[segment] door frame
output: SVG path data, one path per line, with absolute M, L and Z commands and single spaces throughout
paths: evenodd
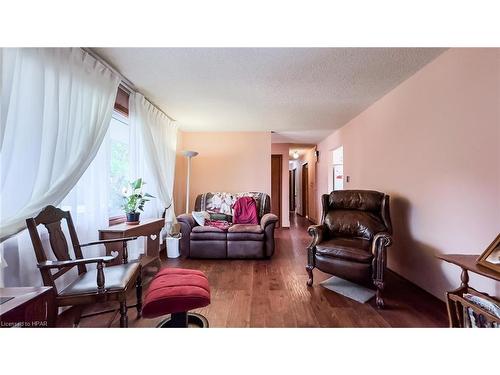
M 272 174 L 272 159 L 274 158 L 279 160 L 279 177 L 278 202 L 279 202 L 278 207 L 277 214 L 277 215 L 279 219 L 276 225 L 277 227 L 281 227 L 282 219 L 282 191 L 283 185 L 282 187 L 283 181 L 283 155 L 281 154 L 272 154 L 271 157 L 271 184 L 273 183 Z M 273 200 L 272 194 L 273 188 L 271 185 L 271 212 L 273 212 L 272 202 Z
M 309 163 L 307 162 L 301 165 L 301 177 L 302 175 L 301 181 L 301 186 L 302 212 L 302 216 L 308 218 L 309 196 L 308 191 L 309 193 L 309 178 L 308 173 Z
M 293 168 L 295 169 L 289 170 L 289 211 L 291 212 L 295 212 L 296 210 L 296 206 L 297 206 L 295 193 L 296 191 L 296 174 L 297 168 Z

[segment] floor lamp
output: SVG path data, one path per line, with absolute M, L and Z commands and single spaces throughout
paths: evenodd
M 199 152 L 193 151 L 185 151 L 184 150 L 183 155 L 188 158 L 187 180 L 186 185 L 186 214 L 190 213 L 189 212 L 189 202 L 190 182 L 190 176 L 191 162 L 191 158 L 197 156 Z

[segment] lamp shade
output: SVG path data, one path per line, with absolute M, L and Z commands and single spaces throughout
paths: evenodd
M 183 155 L 189 158 L 197 156 L 199 153 L 195 151 L 191 151 L 188 150 L 184 151 L 183 150 Z

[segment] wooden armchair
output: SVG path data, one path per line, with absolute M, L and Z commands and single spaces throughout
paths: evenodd
M 54 316 L 57 317 L 57 308 L 63 306 L 77 306 L 77 311 L 74 323 L 78 327 L 80 319 L 117 310 L 109 310 L 85 315 L 81 315 L 85 305 L 110 301 L 119 301 L 120 327 L 128 327 L 127 309 L 136 306 L 139 318 L 142 312 L 142 292 L 141 265 L 137 262 L 128 263 L 128 258 L 126 242 L 137 238 L 134 237 L 98 241 L 80 245 L 72 220 L 70 212 L 59 209 L 53 206 L 47 206 L 34 218 L 30 218 L 26 220 L 44 285 L 53 287 L 56 295 Z M 105 256 L 89 258 L 84 258 L 82 254 L 82 248 L 93 245 L 109 243 L 112 242 L 124 242 L 123 264 L 106 267 L 104 265 L 111 262 L 116 256 Z M 59 291 L 55 284 L 55 280 L 76 266 L 78 271 L 78 277 Z M 50 247 L 57 260 L 48 260 L 47 253 L 43 247 L 38 228 L 40 224 L 44 225 L 48 232 Z M 65 218 L 76 259 L 71 259 L 66 238 L 61 226 L 63 220 Z M 135 285 L 136 290 L 137 304 L 127 307 L 126 298 L 127 292 Z M 96 264 L 96 270 L 87 270 L 87 264 Z

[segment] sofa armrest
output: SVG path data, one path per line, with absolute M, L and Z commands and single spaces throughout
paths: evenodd
M 182 256 L 189 257 L 190 255 L 190 235 L 193 228 L 197 225 L 191 214 L 182 214 L 177 216 L 177 220 L 180 225 L 181 232 L 180 247 L 180 252 Z
M 266 226 L 271 225 L 269 224 L 278 222 L 279 219 L 278 218 L 275 214 L 268 213 L 264 215 L 263 215 L 261 219 L 261 227 L 264 231 L 266 227 Z
M 195 225 L 196 227 L 196 223 L 194 219 L 191 214 L 182 214 L 177 216 L 177 220 L 179 223 L 183 223 L 187 225 L 192 229 Z
M 261 227 L 265 234 L 265 241 L 264 245 L 265 249 L 265 257 L 270 258 L 274 254 L 275 248 L 275 243 L 274 234 L 275 226 L 278 221 L 278 217 L 273 214 L 269 213 L 262 216 L 260 223 Z

